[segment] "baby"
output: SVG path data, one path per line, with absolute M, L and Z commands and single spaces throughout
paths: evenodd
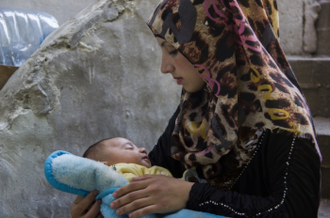
M 122 174 L 130 183 L 133 177 L 137 177 L 147 174 L 159 175 L 157 174 L 173 177 L 171 173 L 166 169 L 162 167 L 156 166 L 151 166 L 151 163 L 148 157 L 147 152 L 145 148 L 139 148 L 133 143 L 127 139 L 119 137 L 114 137 L 116 138 L 111 138 L 102 140 L 92 145 L 84 152 L 83 157 L 97 161 L 102 162 L 110 167 L 117 172 Z
M 129 140 L 124 138 L 117 137 L 102 140 L 92 145 L 84 153 L 82 158 L 65 151 L 60 150 L 54 152 L 48 156 L 44 164 L 44 171 L 47 181 L 54 187 L 62 191 L 83 196 L 87 196 L 92 190 L 96 190 L 100 193 L 96 196 L 96 200 L 102 199 L 100 209 L 103 216 L 107 218 L 120 217 L 128 217 L 116 214 L 116 210 L 109 207 L 110 203 L 115 199 L 112 194 L 115 190 L 128 184 L 133 178 L 147 174 L 157 175 L 158 174 L 173 177 L 169 170 L 158 166 L 152 166 L 145 148 L 139 148 Z M 196 217 L 206 217 L 206 213 L 187 210 L 181 210 L 171 215 L 171 214 L 161 217 L 192 217 L 191 212 Z M 200 182 L 196 176 L 196 172 L 192 170 L 185 170 L 183 178 L 187 181 L 193 181 Z M 148 218 L 156 218 L 151 214 L 143 217 Z

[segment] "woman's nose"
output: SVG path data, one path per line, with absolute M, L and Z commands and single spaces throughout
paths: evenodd
M 171 58 L 167 56 L 169 55 L 163 54 L 162 56 L 161 69 L 160 69 L 163 74 L 170 73 L 174 71 L 174 66 L 171 61 L 170 59 Z

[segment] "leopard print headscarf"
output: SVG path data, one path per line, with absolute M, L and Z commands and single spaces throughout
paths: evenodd
M 277 130 L 290 132 L 299 137 L 309 138 L 313 140 L 316 148 L 319 152 L 310 112 L 295 76 L 279 44 L 278 31 L 278 16 L 276 0 L 162 0 L 148 21 L 148 25 L 156 37 L 160 37 L 169 42 L 179 51 L 195 66 L 206 83 L 206 87 L 196 93 L 182 92 L 180 107 L 180 112 L 177 118 L 173 134 L 172 157 L 180 161 L 188 168 L 193 168 L 210 183 L 225 190 L 230 188 L 235 182 L 243 168 L 248 164 L 257 148 L 256 144 L 263 130 Z

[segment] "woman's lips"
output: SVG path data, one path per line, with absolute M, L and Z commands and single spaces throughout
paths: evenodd
M 181 85 L 182 83 L 183 78 L 175 78 L 177 82 L 178 85 Z

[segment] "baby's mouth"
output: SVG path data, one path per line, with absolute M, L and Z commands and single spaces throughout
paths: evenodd
M 143 160 L 149 164 L 151 167 L 151 163 L 148 157 L 145 157 L 141 159 Z

